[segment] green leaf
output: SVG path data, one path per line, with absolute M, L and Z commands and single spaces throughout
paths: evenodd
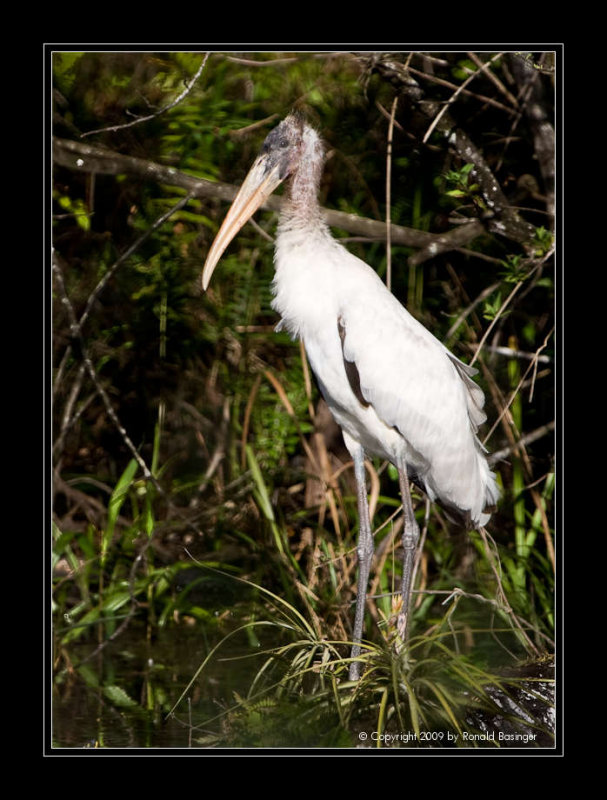
M 111 593 L 108 597 L 104 599 L 102 606 L 105 612 L 115 612 L 124 606 L 130 599 L 131 595 L 128 590 L 121 589 Z
M 85 614 L 82 619 L 75 623 L 61 640 L 62 644 L 65 644 L 78 638 L 88 632 L 89 626 L 97 622 L 100 616 L 100 607 L 95 607 Z
M 113 537 L 116 522 L 121 508 L 127 496 L 128 491 L 131 485 L 138 466 L 136 459 L 131 459 L 119 480 L 110 498 L 109 504 L 107 525 L 103 533 L 101 558 L 103 563 L 107 554 L 107 550 Z
M 116 685 L 111 685 L 103 687 L 103 694 L 112 704 L 121 708 L 130 708 L 135 707 L 139 704 L 134 700 L 120 687 Z
M 76 669 L 78 673 L 85 683 L 88 688 L 95 689 L 99 687 L 99 675 L 94 669 L 87 664 L 83 664 Z
M 253 450 L 250 445 L 246 445 L 246 453 L 247 459 L 255 485 L 255 493 L 262 511 L 266 519 L 272 522 L 276 521 L 269 494 L 256 458 Z

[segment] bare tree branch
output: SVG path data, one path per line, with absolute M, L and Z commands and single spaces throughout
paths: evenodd
M 73 170 L 103 174 L 132 174 L 185 189 L 193 197 L 220 199 L 228 203 L 234 199 L 239 187 L 227 183 L 197 178 L 175 169 L 147 160 L 121 154 L 104 148 L 64 139 L 55 139 L 53 145 L 53 159 L 56 164 Z M 436 247 L 436 253 L 460 247 L 478 237 L 483 231 L 482 225 L 473 220 L 446 234 L 435 234 L 402 226 L 391 224 L 391 243 L 418 248 Z M 324 219 L 330 225 L 367 238 L 384 240 L 386 236 L 386 222 L 330 209 L 322 209 Z M 280 211 L 283 200 L 277 196 L 270 196 L 262 207 L 267 210 Z M 431 252 L 427 257 L 436 254 Z
M 482 221 L 489 231 L 517 242 L 524 246 L 531 246 L 535 233 L 535 228 L 519 216 L 518 212 L 511 207 L 498 182 L 482 154 L 466 133 L 459 128 L 444 106 L 437 102 L 424 99 L 424 92 L 405 66 L 386 56 L 370 60 L 369 67 L 392 82 L 425 118 L 435 121 L 436 130 L 444 136 L 451 148 L 466 162 L 474 165 L 472 174 L 478 184 L 488 210 Z
M 513 75 L 521 91 L 523 111 L 527 118 L 534 137 L 534 146 L 543 180 L 546 197 L 546 208 L 548 213 L 553 216 L 555 212 L 555 150 L 556 146 L 554 126 L 548 117 L 543 100 L 543 92 L 541 78 L 541 72 L 529 65 L 528 61 L 513 55 L 510 60 L 510 64 Z

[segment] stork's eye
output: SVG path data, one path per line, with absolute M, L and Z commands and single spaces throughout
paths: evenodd
M 270 149 L 279 150 L 287 149 L 290 145 L 289 139 L 287 135 L 275 128 L 267 137 L 262 147 L 262 152 L 268 152 Z

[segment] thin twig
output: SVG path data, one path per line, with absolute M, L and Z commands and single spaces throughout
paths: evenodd
M 509 603 L 501 581 L 501 577 L 495 563 L 496 558 L 499 564 L 499 557 L 496 553 L 495 559 L 488 542 L 488 533 L 485 528 L 481 526 L 479 532 L 485 546 L 485 551 L 487 555 L 487 559 L 496 579 L 498 590 L 499 604 L 501 608 L 513 621 L 516 628 L 518 628 L 523 638 L 526 642 L 531 650 L 538 656 L 539 652 L 525 631 Z
M 488 61 L 484 63 L 480 69 L 468 77 L 457 89 L 444 105 L 427 130 L 423 138 L 423 143 L 427 142 L 435 128 L 444 114 L 446 113 L 448 106 L 452 104 L 467 85 L 470 82 L 488 69 L 492 63 L 503 55 L 503 53 L 497 53 Z
M 387 289 L 391 291 L 392 273 L 391 244 L 391 180 L 392 158 L 392 148 L 394 121 L 399 96 L 395 96 L 393 100 L 390 116 L 387 139 L 386 174 L 386 255 L 387 259 L 386 282 Z
M 156 221 L 122 253 L 110 268 L 106 272 L 89 296 L 84 310 L 78 323 L 78 329 L 81 330 L 90 312 L 95 301 L 118 269 L 132 254 L 138 250 L 141 246 L 152 234 L 156 230 L 174 214 L 186 205 L 195 195 L 195 191 L 190 191 L 165 213 L 158 217 Z
M 524 385 L 527 376 L 530 372 L 535 376 L 537 369 L 537 364 L 535 358 L 527 367 L 520 379 L 516 387 L 513 389 L 510 397 L 487 435 L 486 439 L 490 438 L 493 432 L 512 404 L 518 393 Z M 551 336 L 554 329 L 552 329 L 547 335 L 542 345 L 538 349 L 538 353 L 547 346 L 548 339 Z
M 53 445 L 53 455 L 62 452 L 64 442 L 67 435 L 70 430 L 81 417 L 96 396 L 96 392 L 92 392 L 80 405 L 78 409 L 71 415 L 71 404 L 68 402 L 65 412 L 64 412 L 62 425 L 60 433 Z M 78 378 L 77 378 L 70 396 L 75 398 L 80 391 L 81 386 Z M 85 370 L 84 365 L 81 365 L 79 369 L 83 375 Z
M 248 59 L 234 56 L 226 56 L 224 60 L 228 61 L 246 66 L 255 67 L 261 67 L 281 65 L 298 61 L 299 57 L 285 57 L 273 59 L 263 60 Z
M 531 489 L 530 492 L 532 498 L 540 515 L 547 553 L 553 569 L 553 573 L 556 574 L 556 560 L 554 546 L 547 516 L 544 506 L 543 498 L 540 495 L 535 489 Z
M 256 395 L 260 386 L 262 377 L 261 373 L 257 373 L 246 404 L 241 437 L 241 470 L 244 471 L 246 467 L 246 444 L 247 442 L 251 415 Z
M 225 397 L 222 410 L 222 419 L 217 438 L 218 443 L 208 465 L 202 480 L 197 489 L 198 493 L 202 493 L 225 457 L 225 444 L 227 436 L 227 431 L 230 418 L 229 410 L 231 401 L 230 397 Z M 198 498 L 194 497 L 190 503 L 192 509 L 198 505 Z
M 488 104 L 505 112 L 511 115 L 516 112 L 513 109 L 506 106 L 493 98 L 466 89 L 462 89 L 461 93 L 475 98 L 481 102 Z M 436 84 L 453 90 L 457 90 L 458 86 L 449 81 L 427 73 L 412 67 L 408 68 L 412 74 Z
M 299 347 L 301 359 L 305 390 L 308 403 L 308 411 L 311 421 L 315 422 L 316 415 L 312 399 L 312 383 L 310 370 L 304 345 L 301 339 L 299 341 Z
M 526 447 L 534 442 L 547 435 L 555 430 L 555 423 L 554 420 L 537 428 L 507 447 L 501 449 L 488 454 L 488 461 L 491 466 L 498 462 L 503 460 L 520 448 Z
M 514 358 L 534 361 L 538 363 L 552 363 L 553 359 L 549 356 L 545 355 L 539 355 L 539 351 L 535 353 L 526 352 L 504 346 L 498 346 L 488 345 L 485 349 L 489 352 L 504 356 L 508 358 Z M 543 349 L 544 345 L 539 349 Z
M 98 377 L 82 335 L 79 323 L 77 322 L 75 312 L 66 290 L 62 272 L 55 257 L 52 264 L 62 303 L 66 310 L 70 324 L 70 334 L 78 341 L 84 365 L 89 376 L 104 405 L 109 416 L 119 432 L 125 444 L 140 467 L 146 480 L 150 481 L 158 491 L 162 492 L 162 489 L 143 458 L 142 458 L 116 413 L 108 395 Z
M 541 358 L 544 358 L 540 354 L 542 350 L 546 348 L 548 344 L 548 341 L 554 331 L 554 325 L 546 336 L 542 345 L 538 349 L 535 354 L 535 356 L 532 360 L 533 366 L 533 373 L 531 381 L 531 387 L 529 397 L 529 403 L 531 403 L 533 399 L 533 395 L 535 384 L 537 378 L 537 374 L 538 364 Z
M 143 117 L 139 117 L 127 123 L 92 130 L 81 134 L 81 138 L 104 132 L 112 132 L 132 127 L 157 117 L 174 107 L 184 99 L 191 90 L 201 74 L 210 54 L 208 51 L 204 56 L 202 61 L 194 77 L 188 83 L 186 80 L 186 88 L 172 101 L 154 113 Z
M 478 295 L 476 299 L 469 304 L 458 316 L 449 329 L 445 337 L 445 343 L 447 343 L 454 335 L 460 326 L 464 321 L 474 310 L 482 302 L 496 290 L 500 285 L 499 281 L 487 287 Z
M 374 102 L 376 107 L 389 123 L 391 122 L 397 129 L 403 133 L 407 133 L 401 124 L 391 116 L 390 112 L 378 101 Z
M 228 136 L 233 139 L 237 139 L 241 137 L 245 137 L 260 128 L 266 127 L 270 123 L 274 121 L 278 116 L 277 112 L 263 119 L 241 128 L 235 128 L 228 132 Z
M 279 397 L 283 406 L 295 424 L 301 443 L 316 473 L 320 475 L 321 471 L 318 462 L 301 430 L 297 416 L 287 395 L 282 385 L 275 375 L 269 370 L 265 370 L 264 374 L 275 390 Z
M 82 363 L 79 368 L 71 390 L 67 400 L 62 418 L 60 434 L 60 438 L 62 440 L 70 424 L 70 420 L 72 416 L 72 409 L 80 392 L 84 375 L 85 369 L 84 365 Z
M 506 308 L 524 283 L 524 281 L 518 281 L 515 285 L 511 292 L 499 309 L 495 315 L 480 341 L 470 362 L 470 366 L 472 366 L 478 357 L 487 338 L 499 319 L 503 314 Z
M 517 100 L 497 76 L 495 73 L 490 70 L 485 73 L 489 79 L 506 98 L 516 110 L 518 107 L 518 102 Z M 478 67 L 482 69 L 484 68 L 484 64 L 476 53 L 472 52 L 468 52 L 469 57 Z

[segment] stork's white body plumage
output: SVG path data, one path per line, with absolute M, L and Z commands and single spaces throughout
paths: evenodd
M 497 501 L 498 491 L 475 431 L 485 419 L 482 390 L 468 376 L 474 372 L 457 359 L 401 305 L 369 266 L 335 242 L 325 225 L 292 216 L 287 209 L 280 224 L 276 244 L 273 308 L 282 316 L 280 325 L 303 340 L 308 358 L 323 395 L 333 415 L 347 437 L 346 444 L 359 443 L 367 454 L 379 456 L 397 464 L 403 458 L 410 472 L 432 500 L 441 500 L 448 508 L 459 509 L 475 525 L 486 524 L 490 516 L 482 512 Z M 344 360 L 356 365 L 364 403 L 355 395 L 344 365 Z
M 476 433 L 485 418 L 483 393 L 470 377 L 476 372 L 462 363 L 400 304 L 371 268 L 336 241 L 322 219 L 317 195 L 324 158 L 320 137 L 299 115 L 291 114 L 271 132 L 232 205 L 209 252 L 203 272 L 204 289 L 222 253 L 243 224 L 282 181 L 289 178 L 288 198 L 281 213 L 275 248 L 274 308 L 282 319 L 278 325 L 303 340 L 307 356 L 325 398 L 344 435 L 344 441 L 354 461 L 360 522 L 358 551 L 359 575 L 350 678 L 359 679 L 365 596 L 374 548 L 365 486 L 364 453 L 389 459 L 398 468 L 404 510 L 402 612 L 398 627 L 405 638 L 414 553 L 420 533 L 412 510 L 408 479 L 412 478 L 433 499 L 459 514 L 472 528 L 486 524 L 500 493 Z

